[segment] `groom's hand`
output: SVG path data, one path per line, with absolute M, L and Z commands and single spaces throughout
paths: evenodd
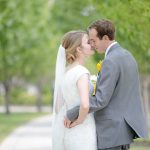
M 70 128 L 71 122 L 67 117 L 64 117 L 64 125 L 66 128 Z
M 74 127 L 80 124 L 78 121 L 79 120 L 76 120 L 70 124 L 70 128 Z

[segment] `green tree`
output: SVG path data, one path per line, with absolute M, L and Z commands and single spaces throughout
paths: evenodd
M 50 1 L 44 0 L 29 1 L 13 0 L 9 1 L 5 1 L 0 1 L 0 59 L 0 80 L 3 84 L 5 88 L 5 99 L 6 113 L 9 113 L 10 93 L 11 85 L 11 81 L 14 76 L 20 78 L 28 79 L 33 82 L 42 82 L 40 77 L 48 74 L 47 67 L 48 69 L 49 59 L 48 57 L 49 53 L 47 45 L 49 41 L 48 24 L 49 2 Z

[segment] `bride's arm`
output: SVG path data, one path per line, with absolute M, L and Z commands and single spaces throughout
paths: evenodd
M 88 74 L 84 74 L 84 76 L 83 74 L 77 82 L 77 86 L 79 91 L 80 99 L 80 104 L 79 115 L 76 121 L 75 120 L 76 124 L 79 124 L 83 122 L 88 113 L 89 109 L 89 78 Z

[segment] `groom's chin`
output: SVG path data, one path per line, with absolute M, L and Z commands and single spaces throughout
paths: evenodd
M 100 50 L 96 49 L 96 51 L 100 54 L 104 54 L 106 52 L 104 50 Z
M 91 49 L 94 53 L 98 51 L 94 48 Z

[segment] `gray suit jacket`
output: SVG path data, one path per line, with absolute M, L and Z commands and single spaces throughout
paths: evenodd
M 147 137 L 147 128 L 143 108 L 141 102 L 141 98 L 139 84 L 139 80 L 137 63 L 133 57 L 129 52 L 124 49 L 117 43 L 111 47 L 105 59 L 104 59 L 102 67 L 97 83 L 96 95 L 90 97 L 90 112 L 94 112 L 96 127 L 98 143 L 98 149 L 102 149 L 119 146 L 119 145 L 130 144 L 134 138 L 142 137 L 145 138 Z M 72 122 L 78 116 L 79 110 L 79 106 L 67 111 L 67 116 Z

